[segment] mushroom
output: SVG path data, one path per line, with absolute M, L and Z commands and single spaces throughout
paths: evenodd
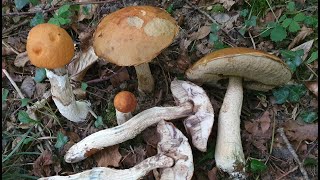
M 85 121 L 87 116 L 89 112 L 90 104 L 89 102 L 80 101 L 76 101 L 75 99 L 65 66 L 69 63 L 74 55 L 74 47 L 72 39 L 69 35 L 64 29 L 52 24 L 44 23 L 36 26 L 31 29 L 28 35 L 26 48 L 28 56 L 32 64 L 38 67 L 42 68 L 46 68 L 46 74 L 50 81 L 51 87 L 52 98 L 58 109 L 61 114 L 66 118 L 71 121 L 76 122 L 81 122 Z
M 148 6 L 131 6 L 119 10 L 104 17 L 99 24 L 93 36 L 94 37 L 93 44 L 94 50 L 97 56 L 107 61 L 120 66 L 134 66 L 135 68 L 138 81 L 138 89 L 140 92 L 149 93 L 153 91 L 154 87 L 154 80 L 151 73 L 148 62 L 155 58 L 161 51 L 171 44 L 174 38 L 177 34 L 179 30 L 176 21 L 164 10 L 159 8 Z
M 163 154 L 158 154 L 156 155 L 148 158 L 144 160 L 135 166 L 131 168 L 127 169 L 116 169 L 104 167 L 96 167 L 90 170 L 87 170 L 83 172 L 67 176 L 54 176 L 41 178 L 38 180 L 73 180 L 77 179 L 86 180 L 93 180 L 91 179 L 100 180 L 137 180 L 141 178 L 154 169 L 161 168 L 171 167 L 174 163 L 174 160 L 170 157 L 167 156 Z
M 114 101 L 114 106 L 116 110 L 116 114 L 117 124 L 120 125 L 122 124 L 132 117 L 131 111 L 132 112 L 136 108 L 137 102 L 136 98 L 134 94 L 128 91 L 121 91 L 115 96 Z
M 175 85 L 170 87 L 173 95 L 174 96 L 178 94 L 179 96 L 174 97 L 177 99 L 178 106 L 166 107 L 154 107 L 143 111 L 137 114 L 133 117 L 124 123 L 118 126 L 111 128 L 99 131 L 88 136 L 82 140 L 71 147 L 67 152 L 64 158 L 66 162 L 70 163 L 74 163 L 82 160 L 90 156 L 96 152 L 104 148 L 121 143 L 125 141 L 133 138 L 140 133 L 145 129 L 150 126 L 155 124 L 162 120 L 169 120 L 176 119 L 184 117 L 192 116 L 193 114 L 197 114 L 197 112 L 200 108 L 194 105 L 198 101 L 193 101 L 194 96 L 183 97 L 179 94 L 181 94 L 185 93 L 182 83 L 185 81 L 178 81 L 176 80 L 171 83 L 175 83 Z M 192 92 L 196 92 L 197 96 L 196 97 L 202 96 L 208 98 L 202 88 L 192 83 L 189 84 L 187 91 Z M 198 129 L 198 134 L 201 134 L 202 130 L 196 126 Z M 197 121 L 199 120 L 201 123 L 201 115 Z M 179 82 L 181 87 L 178 86 Z M 199 91 L 200 88 L 203 91 Z M 200 93 L 204 93 L 201 96 Z
M 232 176 L 238 179 L 245 178 L 245 159 L 241 142 L 240 129 L 240 117 L 243 98 L 243 86 L 250 89 L 266 91 L 276 86 L 287 83 L 291 78 L 292 75 L 289 69 L 283 61 L 277 57 L 260 51 L 247 48 L 226 48 L 209 54 L 198 61 L 185 72 L 188 79 L 194 82 L 215 84 L 222 79 L 229 78 L 229 82 L 225 96 L 220 111 L 218 121 L 218 130 L 215 154 L 215 159 L 217 167 L 222 170 L 229 173 Z

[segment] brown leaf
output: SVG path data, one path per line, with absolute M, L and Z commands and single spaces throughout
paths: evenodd
M 42 99 L 43 96 L 46 91 L 47 91 L 48 85 L 47 83 L 36 83 L 35 87 L 34 98 L 37 98 Z
M 46 177 L 51 175 L 51 169 L 50 165 L 53 164 L 52 157 L 52 153 L 50 151 L 46 150 L 36 159 L 36 160 L 33 165 L 33 174 L 40 177 L 43 176 L 45 176 Z
M 80 8 L 78 17 L 78 21 L 82 21 L 84 19 L 91 19 L 96 12 L 97 8 L 98 8 L 98 4 L 89 4 L 85 5 L 80 5 Z M 77 2 L 93 2 L 96 0 L 77 0 Z M 86 8 L 87 10 L 87 11 L 83 9 Z
M 288 49 L 290 49 L 296 45 L 298 43 L 303 40 L 308 36 L 313 33 L 313 29 L 311 28 L 307 28 L 307 27 L 303 25 L 303 26 L 298 34 L 293 40 L 288 47 Z
M 28 55 L 27 57 L 27 52 L 22 52 L 24 53 L 21 53 L 17 55 L 15 60 L 14 61 L 14 65 L 17 67 L 24 67 L 25 65 L 29 60 Z
M 32 77 L 28 76 L 23 80 L 23 81 L 20 88 L 22 92 L 23 93 L 25 94 L 27 98 L 31 98 L 35 90 L 35 82 Z
M 217 167 L 213 167 L 209 172 L 208 170 L 208 176 L 209 180 L 217 180 L 217 174 L 218 170 Z
M 119 167 L 119 163 L 122 157 L 120 153 L 119 152 L 119 145 L 115 145 L 113 146 L 112 146 L 105 148 L 97 153 L 95 156 L 95 159 L 97 163 L 98 167 L 108 167 L 110 166 L 115 167 Z
M 308 89 L 314 94 L 318 97 L 318 82 L 316 81 L 312 82 L 306 82 L 305 84 Z
M 269 114 L 270 114 L 269 111 L 265 111 L 261 118 L 257 121 L 260 122 L 260 126 L 262 131 L 262 133 L 264 133 L 270 128 L 270 124 L 271 120 Z
M 278 8 L 280 9 L 276 9 L 273 14 L 272 10 L 271 12 L 270 10 L 266 15 L 264 19 L 264 23 L 271 22 L 275 22 L 277 16 L 278 19 L 281 15 L 283 10 L 283 8 Z
M 116 75 L 111 77 L 110 80 L 111 83 L 113 87 L 118 87 L 121 83 L 125 81 L 130 80 L 130 77 L 126 68 L 122 68 L 122 70 L 118 72 L 117 73 Z
M 156 131 L 156 127 L 151 127 L 147 128 L 147 129 L 143 131 L 142 135 L 144 140 L 147 144 L 152 146 L 156 148 L 158 143 L 160 140 L 160 138 L 157 132 Z
M 299 125 L 296 121 L 291 120 L 286 123 L 284 127 L 286 134 L 290 140 L 294 140 L 301 141 L 306 140 L 315 141 L 318 137 L 318 123 L 310 124 Z
M 232 6 L 236 3 L 236 1 L 230 0 L 214 0 L 214 3 L 221 3 L 226 10 L 229 11 Z
M 3 46 L 2 47 L 2 56 L 13 55 L 16 53 L 10 48 Z
M 190 36 L 189 34 L 189 37 L 191 41 L 196 40 L 202 39 L 209 35 L 211 31 L 211 27 L 209 26 L 201 26 L 203 27 L 199 28 L 197 32 L 193 32 Z

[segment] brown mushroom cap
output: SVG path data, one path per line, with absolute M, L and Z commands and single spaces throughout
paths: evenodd
M 44 23 L 45 24 L 40 24 L 36 26 L 31 29 L 28 35 L 26 48 L 28 56 L 32 64 L 38 67 L 43 68 L 51 69 L 60 68 L 68 64 L 71 60 L 74 55 L 74 47 L 72 38 L 70 36 L 64 29 L 52 24 Z
M 126 113 L 134 111 L 135 107 L 136 109 L 137 102 L 136 98 L 134 94 L 128 91 L 121 91 L 115 96 L 114 101 L 114 107 L 119 111 L 123 113 Z
M 165 48 L 171 44 L 179 29 L 175 20 L 164 10 L 159 8 L 148 6 L 131 6 L 119 10 L 104 17 L 99 24 L 94 34 L 93 46 L 97 56 L 120 66 L 126 66 L 137 65 L 151 61 L 154 58 Z
M 228 76 L 238 76 L 244 78 L 244 87 L 251 89 L 265 91 L 269 90 L 276 86 L 287 83 L 291 78 L 292 74 L 288 67 L 282 60 L 275 56 L 270 54 L 265 53 L 265 52 L 247 48 L 224 48 L 226 49 L 219 50 L 209 54 L 198 61 L 187 70 L 186 73 L 187 78 L 195 82 L 213 84 L 222 79 L 228 78 Z

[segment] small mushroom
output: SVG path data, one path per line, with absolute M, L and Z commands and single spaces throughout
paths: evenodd
M 146 128 L 157 123 L 162 120 L 171 120 L 191 116 L 198 113 L 194 111 L 197 111 L 200 109 L 193 105 L 194 104 L 193 99 L 196 96 L 190 96 L 185 98 L 180 96 L 174 98 L 178 99 L 178 106 L 168 107 L 154 107 L 141 112 L 130 119 L 124 123 L 118 126 L 111 128 L 99 131 L 88 136 L 76 144 L 71 147 L 67 152 L 65 156 L 65 161 L 69 163 L 74 163 L 82 160 L 93 154 L 98 151 L 106 147 L 121 143 L 125 141 L 133 138 L 140 133 Z M 188 86 L 188 91 L 191 92 L 203 93 L 202 96 L 208 98 L 203 90 L 199 92 L 198 88 L 202 88 L 192 83 L 190 83 L 194 86 Z M 173 96 L 183 93 L 184 90 L 177 85 L 173 85 L 171 89 Z M 182 83 L 183 81 L 173 82 L 174 83 Z M 200 135 L 202 131 L 198 129 Z M 201 96 L 199 93 L 197 97 Z M 198 120 L 201 122 L 201 119 Z
M 117 124 L 120 125 L 122 124 L 132 117 L 131 111 L 132 113 L 135 109 L 137 104 L 137 102 L 136 98 L 134 94 L 128 91 L 121 91 L 115 96 L 114 101 L 114 106 L 116 110 L 116 114 Z
M 240 132 L 240 117 L 243 98 L 243 87 L 250 88 L 256 90 L 265 91 L 286 83 L 291 79 L 292 74 L 286 64 L 276 56 L 268 54 L 264 52 L 247 48 L 228 48 L 216 51 L 204 57 L 198 61 L 186 71 L 187 78 L 192 81 L 202 83 L 216 84 L 219 80 L 229 78 L 229 83 L 227 89 L 219 115 L 218 122 L 218 130 L 216 147 L 215 152 L 215 159 L 217 167 L 222 170 L 229 173 L 233 177 L 239 179 L 245 178 L 245 159 L 242 146 Z
M 83 172 L 67 176 L 54 176 L 41 178 L 38 180 L 73 180 L 77 179 L 86 180 L 93 180 L 91 179 L 100 180 L 137 180 L 141 178 L 154 169 L 161 168 L 165 168 L 170 167 L 174 164 L 174 160 L 170 157 L 167 156 L 163 154 L 158 154 L 156 155 L 148 158 L 144 160 L 137 165 L 131 168 L 127 169 L 116 169 L 104 167 L 96 167 L 90 170 L 87 170 Z
M 170 45 L 177 34 L 179 30 L 176 21 L 164 10 L 159 8 L 148 6 L 130 6 L 132 7 L 127 7 L 114 12 L 104 17 L 99 24 L 93 36 L 94 38 L 93 44 L 94 50 L 97 56 L 107 61 L 120 66 L 134 66 L 136 71 L 138 82 L 138 88 L 141 92 L 148 93 L 152 92 L 154 88 L 154 81 L 148 63 L 158 55 L 164 49 Z
M 64 29 L 52 24 L 44 23 L 36 26 L 31 29 L 28 35 L 26 48 L 28 56 L 32 64 L 38 67 L 42 68 L 46 68 L 46 74 L 50 81 L 52 97 L 60 113 L 66 118 L 71 121 L 76 122 L 81 122 L 85 121 L 87 116 L 89 112 L 90 104 L 89 102 L 81 101 L 76 101 L 71 86 L 65 66 L 69 63 L 74 55 L 74 47 L 72 39 L 69 35 Z
M 160 180 L 166 180 L 173 179 L 175 180 L 180 179 L 189 180 L 192 178 L 194 170 L 193 157 L 191 148 L 187 138 L 183 134 L 180 130 L 175 127 L 172 123 L 161 120 L 157 126 L 157 131 L 159 134 L 161 139 L 157 147 L 158 153 L 163 153 L 175 160 L 174 166 L 160 169 L 161 176 Z

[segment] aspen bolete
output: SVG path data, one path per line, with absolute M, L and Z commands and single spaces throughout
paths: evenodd
M 218 130 L 216 147 L 215 152 L 215 159 L 217 167 L 222 170 L 229 173 L 232 176 L 238 179 L 245 178 L 245 159 L 242 146 L 240 132 L 240 119 L 243 97 L 243 86 L 250 89 L 264 91 L 270 90 L 274 87 L 287 83 L 291 78 L 292 74 L 288 67 L 282 60 L 275 56 L 264 52 L 247 48 L 226 48 L 209 54 L 198 61 L 185 72 L 188 79 L 194 82 L 213 84 L 217 83 L 219 80 L 228 78 L 229 81 L 226 93 L 220 111 L 218 121 Z
M 66 118 L 71 121 L 76 122 L 81 122 L 85 121 L 87 116 L 89 112 L 90 103 L 82 101 L 76 101 L 71 86 L 65 66 L 70 62 L 74 55 L 74 45 L 72 39 L 69 35 L 64 29 L 52 24 L 44 23 L 45 24 L 40 24 L 32 28 L 29 33 L 27 39 L 27 43 L 26 47 L 28 56 L 32 64 L 38 67 L 46 69 L 46 73 L 49 80 L 50 80 L 52 97 L 60 113 Z
M 128 91 L 121 91 L 115 96 L 114 101 L 114 106 L 116 110 L 116 116 L 118 125 L 120 125 L 124 123 L 129 119 L 132 117 L 132 113 L 135 109 L 137 105 L 137 101 L 135 95 L 132 93 Z
M 138 82 L 138 89 L 143 92 L 148 93 L 152 92 L 154 88 L 154 81 L 148 63 L 154 59 L 161 51 L 170 45 L 177 34 L 179 30 L 176 21 L 164 10 L 159 8 L 148 6 L 131 6 L 119 10 L 104 17 L 99 24 L 93 36 L 93 46 L 97 56 L 107 61 L 115 64 L 119 66 L 134 66 L 136 71 Z

